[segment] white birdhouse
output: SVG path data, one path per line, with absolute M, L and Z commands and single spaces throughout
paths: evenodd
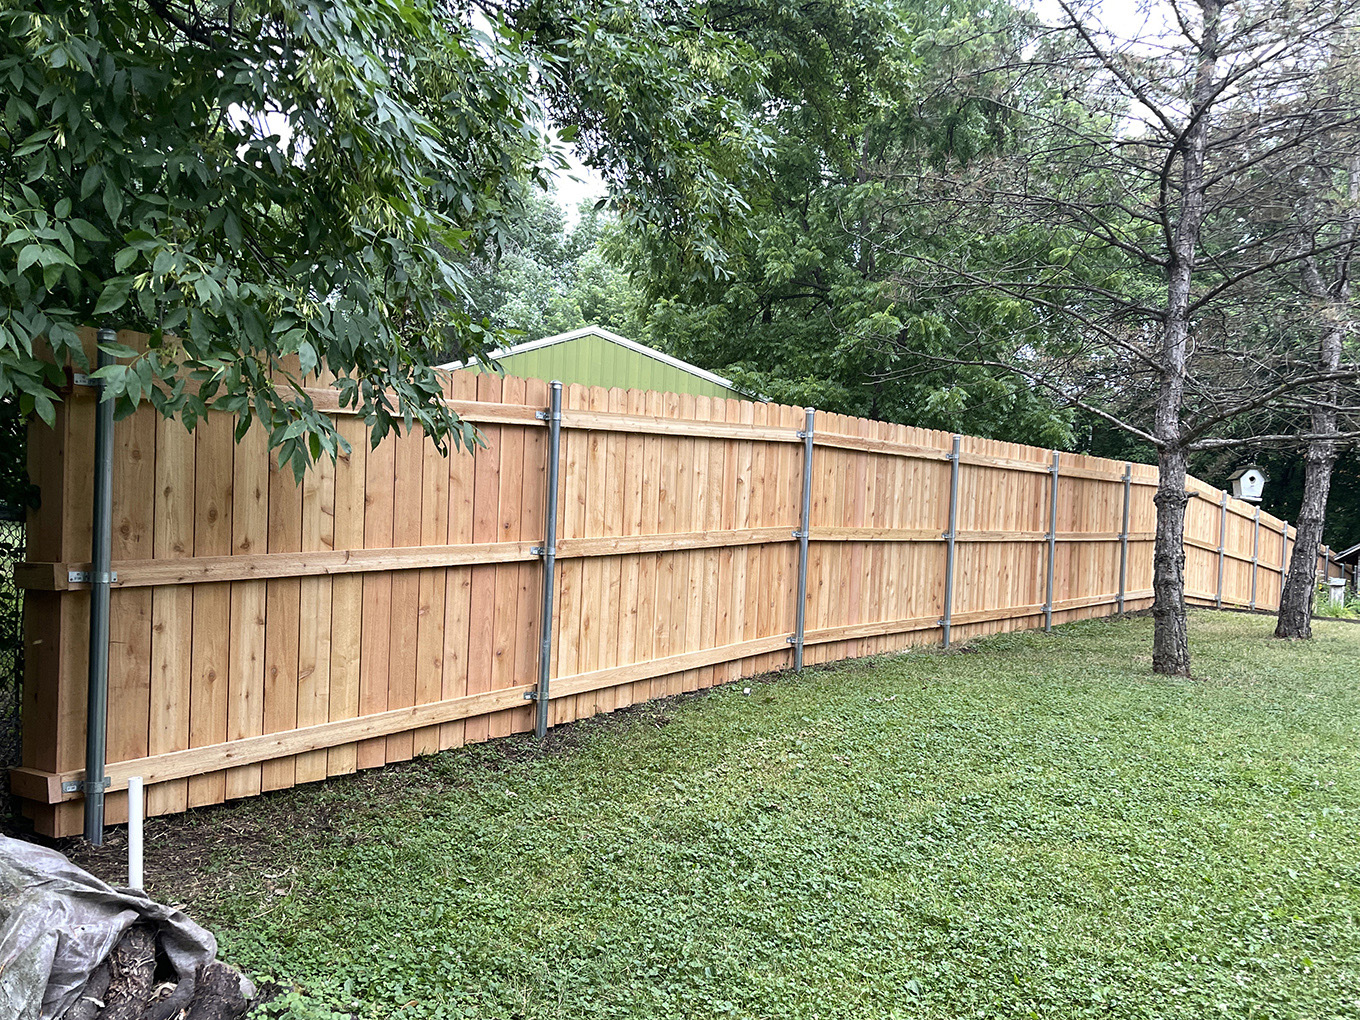
M 1233 496 L 1244 501 L 1259 502 L 1262 496 L 1264 485 L 1268 479 L 1263 470 L 1253 465 L 1249 465 L 1234 472 L 1230 477 Z

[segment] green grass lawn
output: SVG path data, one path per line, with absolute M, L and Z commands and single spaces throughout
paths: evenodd
M 216 929 L 229 960 L 296 990 L 267 1008 L 272 1016 L 450 1017 L 1360 1017 L 1360 626 L 1318 621 L 1312 644 L 1273 642 L 1271 618 L 1200 612 L 1191 619 L 1197 680 L 1167 680 L 1148 671 L 1151 620 L 1093 621 L 1042 633 L 1004 635 L 948 655 L 926 650 L 732 686 L 565 731 L 546 755 L 521 737 L 158 825 L 164 844 L 151 864 L 152 891 L 174 900 L 186 869 L 200 875 L 189 908 Z

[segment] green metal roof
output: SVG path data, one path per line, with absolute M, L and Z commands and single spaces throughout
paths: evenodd
M 502 349 L 491 354 L 508 375 L 591 386 L 668 392 L 714 397 L 752 399 L 750 395 L 737 390 L 729 380 L 599 327 L 591 326 Z M 467 367 L 460 362 L 440 367 L 451 369 Z

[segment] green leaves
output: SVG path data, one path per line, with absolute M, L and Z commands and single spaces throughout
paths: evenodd
M 545 181 L 551 116 L 575 129 L 617 189 L 637 192 L 627 214 L 642 225 L 662 223 L 715 266 L 742 207 L 735 170 L 760 146 L 724 87 L 746 88 L 742 60 L 712 62 L 705 40 L 742 56 L 700 20 L 584 2 L 545 15 L 535 6 L 484 17 L 434 0 L 332 0 L 196 7 L 181 20 L 142 0 L 100 5 L 54 0 L 0 11 L 0 266 L 0 399 L 25 392 L 30 413 L 46 415 L 54 399 L 34 344 L 43 337 L 56 361 L 87 365 L 78 327 L 117 326 L 155 338 L 108 375 L 122 414 L 141 399 L 192 424 L 213 408 L 263 425 L 282 462 L 301 472 L 310 460 L 342 448 L 331 417 L 317 410 L 307 391 L 325 378 L 376 436 L 418 426 L 440 443 L 467 446 L 472 440 L 439 401 L 441 385 L 428 366 L 446 348 L 479 358 L 499 340 L 475 307 L 468 259 L 494 248 L 523 207 L 522 196 Z
M 132 285 L 132 279 L 128 277 L 120 277 L 112 280 L 107 283 L 101 292 L 92 313 L 97 316 L 115 311 L 122 307 L 126 304 Z

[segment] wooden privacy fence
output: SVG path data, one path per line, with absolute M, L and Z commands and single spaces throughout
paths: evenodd
M 818 412 L 807 444 L 803 409 L 734 400 L 571 386 L 564 395 L 557 470 L 548 462 L 550 386 L 539 381 L 460 373 L 447 378 L 446 399 L 484 433 L 486 449 L 443 458 L 421 434 L 390 438 L 370 449 L 362 423 L 337 407 L 333 390 L 316 389 L 353 451 L 310 472 L 300 486 L 272 462 L 258 427 L 234 444 L 232 418 L 211 414 L 192 434 L 146 407 L 116 425 L 108 729 L 109 821 L 125 819 L 127 778 L 144 776 L 151 813 L 172 813 L 533 728 L 538 678 L 549 477 L 558 475 L 547 712 L 552 725 L 790 665 L 799 645 L 810 664 L 1150 606 L 1156 469 Z M 19 578 L 28 590 L 23 762 L 12 785 L 42 833 L 67 836 L 81 830 L 80 794 L 62 789 L 83 778 L 89 593 L 76 572 L 89 569 L 94 391 L 79 387 L 59 408 L 56 427 L 30 430 L 30 472 L 42 491 Z M 1193 480 L 1186 541 L 1188 599 L 1199 604 L 1276 607 L 1291 532 L 1283 522 Z M 804 547 L 807 577 L 801 629 L 797 580 Z M 802 541 L 804 484 L 809 492 L 806 547 Z

